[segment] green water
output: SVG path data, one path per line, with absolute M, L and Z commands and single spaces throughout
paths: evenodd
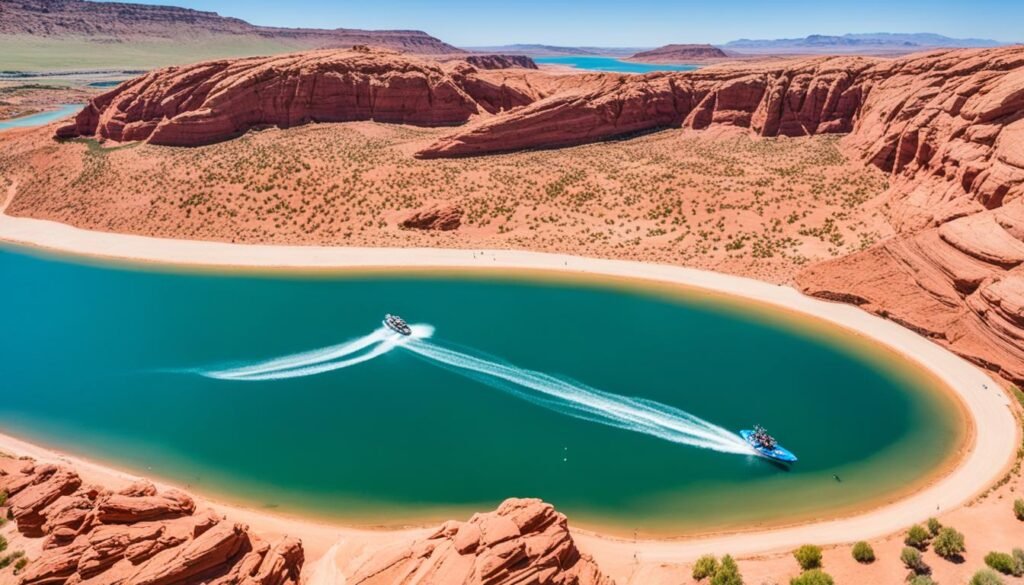
M 398 524 L 464 516 L 513 496 L 544 498 L 579 522 L 665 534 L 819 515 L 872 500 L 921 480 L 955 449 L 960 421 L 947 397 L 921 385 L 906 369 L 780 325 L 701 300 L 579 282 L 531 282 L 494 275 L 351 275 L 273 276 L 184 274 L 84 265 L 0 250 L 6 333 L 0 336 L 0 429 L 249 504 L 366 524 Z M 291 379 L 251 382 L 210 379 L 196 372 L 240 365 L 337 344 L 371 333 L 388 311 L 437 328 L 429 342 L 464 354 L 562 376 L 603 391 L 657 401 L 733 431 L 761 422 L 801 459 L 789 472 L 760 459 L 674 443 L 657 437 L 573 417 L 430 361 L 400 347 L 353 367 Z

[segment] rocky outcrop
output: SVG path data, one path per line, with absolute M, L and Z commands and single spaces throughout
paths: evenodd
M 493 512 L 474 515 L 468 522 L 449 521 L 429 537 L 413 544 L 376 553 L 362 564 L 346 582 L 352 585 L 511 585 L 525 584 L 542 585 L 614 585 L 610 579 L 603 576 L 591 559 L 578 551 L 568 530 L 565 516 L 555 511 L 550 505 L 534 499 L 509 499 Z
M 856 58 L 818 58 L 769 68 L 723 67 L 685 73 L 657 73 L 640 76 L 607 75 L 599 82 L 592 81 L 579 89 L 564 89 L 520 109 L 493 118 L 483 119 L 419 152 L 419 156 L 426 158 L 466 156 L 525 149 L 569 146 L 661 128 L 680 127 L 703 129 L 713 125 L 728 125 L 745 127 L 762 136 L 793 136 L 850 131 L 862 100 L 862 89 L 854 84 L 861 74 L 872 66 L 872 61 Z
M 946 51 L 882 63 L 873 67 L 861 82 L 865 96 L 847 144 L 860 152 L 864 159 L 893 175 L 895 207 L 891 220 L 899 230 L 914 230 L 939 224 L 966 214 L 997 207 L 1024 194 L 1024 46 L 997 49 Z
M 268 585 L 297 584 L 304 557 L 300 541 L 286 537 L 273 544 L 265 542 L 243 525 L 228 521 L 209 509 L 196 513 L 194 503 L 188 495 L 171 490 L 160 494 L 153 485 L 142 481 L 114 494 L 99 488 L 83 487 L 81 478 L 72 470 L 51 465 L 39 465 L 24 461 L 6 460 L 6 474 L 0 473 L 0 490 L 9 493 L 8 507 L 19 531 L 30 537 L 45 537 L 42 553 L 30 563 L 21 576 L 22 585 L 47 585 L 87 583 L 166 585 L 185 583 Z
M 1024 383 L 1024 199 L 1017 199 L 1000 208 L 952 220 L 940 226 L 901 236 L 865 251 L 810 267 L 798 275 L 797 283 L 806 294 L 856 304 L 864 309 L 891 319 L 941 343 L 975 363 L 1019 384 Z
M 634 54 L 629 60 L 633 61 L 653 63 L 689 63 L 706 61 L 716 59 L 724 59 L 729 56 L 721 49 L 708 44 L 670 44 L 654 49 Z
M 516 68 L 535 69 L 539 68 L 532 58 L 523 55 L 484 54 L 486 55 L 470 55 L 465 57 L 464 60 L 475 68 L 487 70 Z
M 74 123 L 58 129 L 57 137 L 87 136 L 118 141 L 146 141 L 159 145 L 191 146 L 217 142 L 240 135 L 250 129 L 269 125 L 285 128 L 308 123 L 364 120 L 432 126 L 463 123 L 479 111 L 477 103 L 436 64 L 381 51 L 329 50 L 274 57 L 204 62 L 189 66 L 160 69 L 122 85 L 90 102 L 76 117 Z
M 400 226 L 406 229 L 414 229 L 436 231 L 447 231 L 454 230 L 460 227 L 463 214 L 462 208 L 456 205 L 435 206 L 415 212 L 401 221 Z

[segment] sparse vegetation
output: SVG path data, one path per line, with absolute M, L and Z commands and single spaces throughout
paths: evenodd
M 813 545 L 803 545 L 792 553 L 803 571 L 807 571 L 813 569 L 820 568 L 822 560 L 822 552 L 820 547 Z
M 1015 517 L 1019 520 L 1024 521 L 1024 499 L 1020 498 L 1016 498 L 1013 504 L 1013 508 Z
M 938 531 L 933 544 L 934 551 L 941 557 L 948 560 L 958 559 L 965 551 L 965 539 L 963 534 L 951 527 L 942 527 Z
M 931 539 L 931 536 L 927 529 L 920 525 L 914 525 L 909 529 L 904 541 L 906 545 L 923 551 L 927 548 Z
M 719 567 L 719 563 L 715 556 L 711 555 L 704 555 L 695 562 L 692 572 L 692 578 L 698 581 L 715 575 Z
M 827 573 L 819 569 L 811 569 L 790 580 L 790 585 L 834 585 L 834 579 Z
M 942 525 L 936 518 L 932 517 L 927 520 L 927 527 L 929 534 L 933 537 L 937 536 L 942 528 Z
M 903 548 L 901 552 L 900 558 L 906 568 L 910 569 L 914 574 L 924 574 L 929 572 L 929 567 L 924 561 L 920 550 L 916 548 L 908 546 Z
M 1001 552 L 994 551 L 987 554 L 984 559 L 985 564 L 989 567 L 1003 574 L 1007 575 L 1020 576 L 1024 575 L 1024 566 L 1019 558 L 1015 558 L 1013 555 Z
M 988 569 L 983 569 L 974 573 L 968 585 L 1004 585 L 1004 582 L 998 574 Z
M 858 562 L 864 564 L 869 564 L 875 561 L 876 557 L 873 549 L 870 544 L 865 541 L 859 541 L 853 546 L 852 553 L 853 558 Z
M 711 585 L 743 585 L 743 580 L 737 565 L 734 560 L 730 555 L 725 555 L 721 560 L 720 564 L 710 582 Z

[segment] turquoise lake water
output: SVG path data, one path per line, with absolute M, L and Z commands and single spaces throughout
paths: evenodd
M 695 65 L 654 64 L 630 62 L 608 57 L 588 56 L 561 56 L 557 57 L 537 57 L 533 60 L 539 64 L 553 64 L 569 66 L 580 69 L 604 72 L 631 73 L 641 74 L 659 71 L 692 71 L 700 68 Z
M 8 120 L 0 120 L 0 131 L 13 128 L 20 128 L 40 126 L 75 115 L 82 109 L 82 105 L 63 105 L 53 110 Z
M 258 275 L 173 272 L 81 264 L 0 249 L 7 334 L 0 336 L 4 390 L 0 402 L 0 430 L 183 484 L 194 490 L 262 507 L 369 525 L 431 522 L 491 508 L 507 497 L 541 497 L 581 524 L 656 533 L 680 533 L 815 516 L 875 500 L 921 481 L 959 445 L 961 420 L 950 399 L 897 362 L 762 314 L 736 310 L 701 297 L 582 281 L 544 281 L 486 273 Z M 747 454 L 734 432 L 757 423 L 767 426 L 801 461 L 788 470 Z M 384 312 L 397 312 L 416 325 L 414 338 L 401 338 L 380 328 Z

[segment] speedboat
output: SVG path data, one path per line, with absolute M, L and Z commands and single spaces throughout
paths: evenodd
M 393 331 L 405 336 L 408 336 L 412 334 L 412 330 L 405 320 L 396 315 L 386 314 L 383 321 L 383 324 Z
M 761 426 L 755 425 L 754 429 L 750 430 L 741 430 L 738 434 L 760 455 L 775 461 L 785 463 L 792 463 L 797 461 L 797 457 L 791 452 L 783 447 Z

